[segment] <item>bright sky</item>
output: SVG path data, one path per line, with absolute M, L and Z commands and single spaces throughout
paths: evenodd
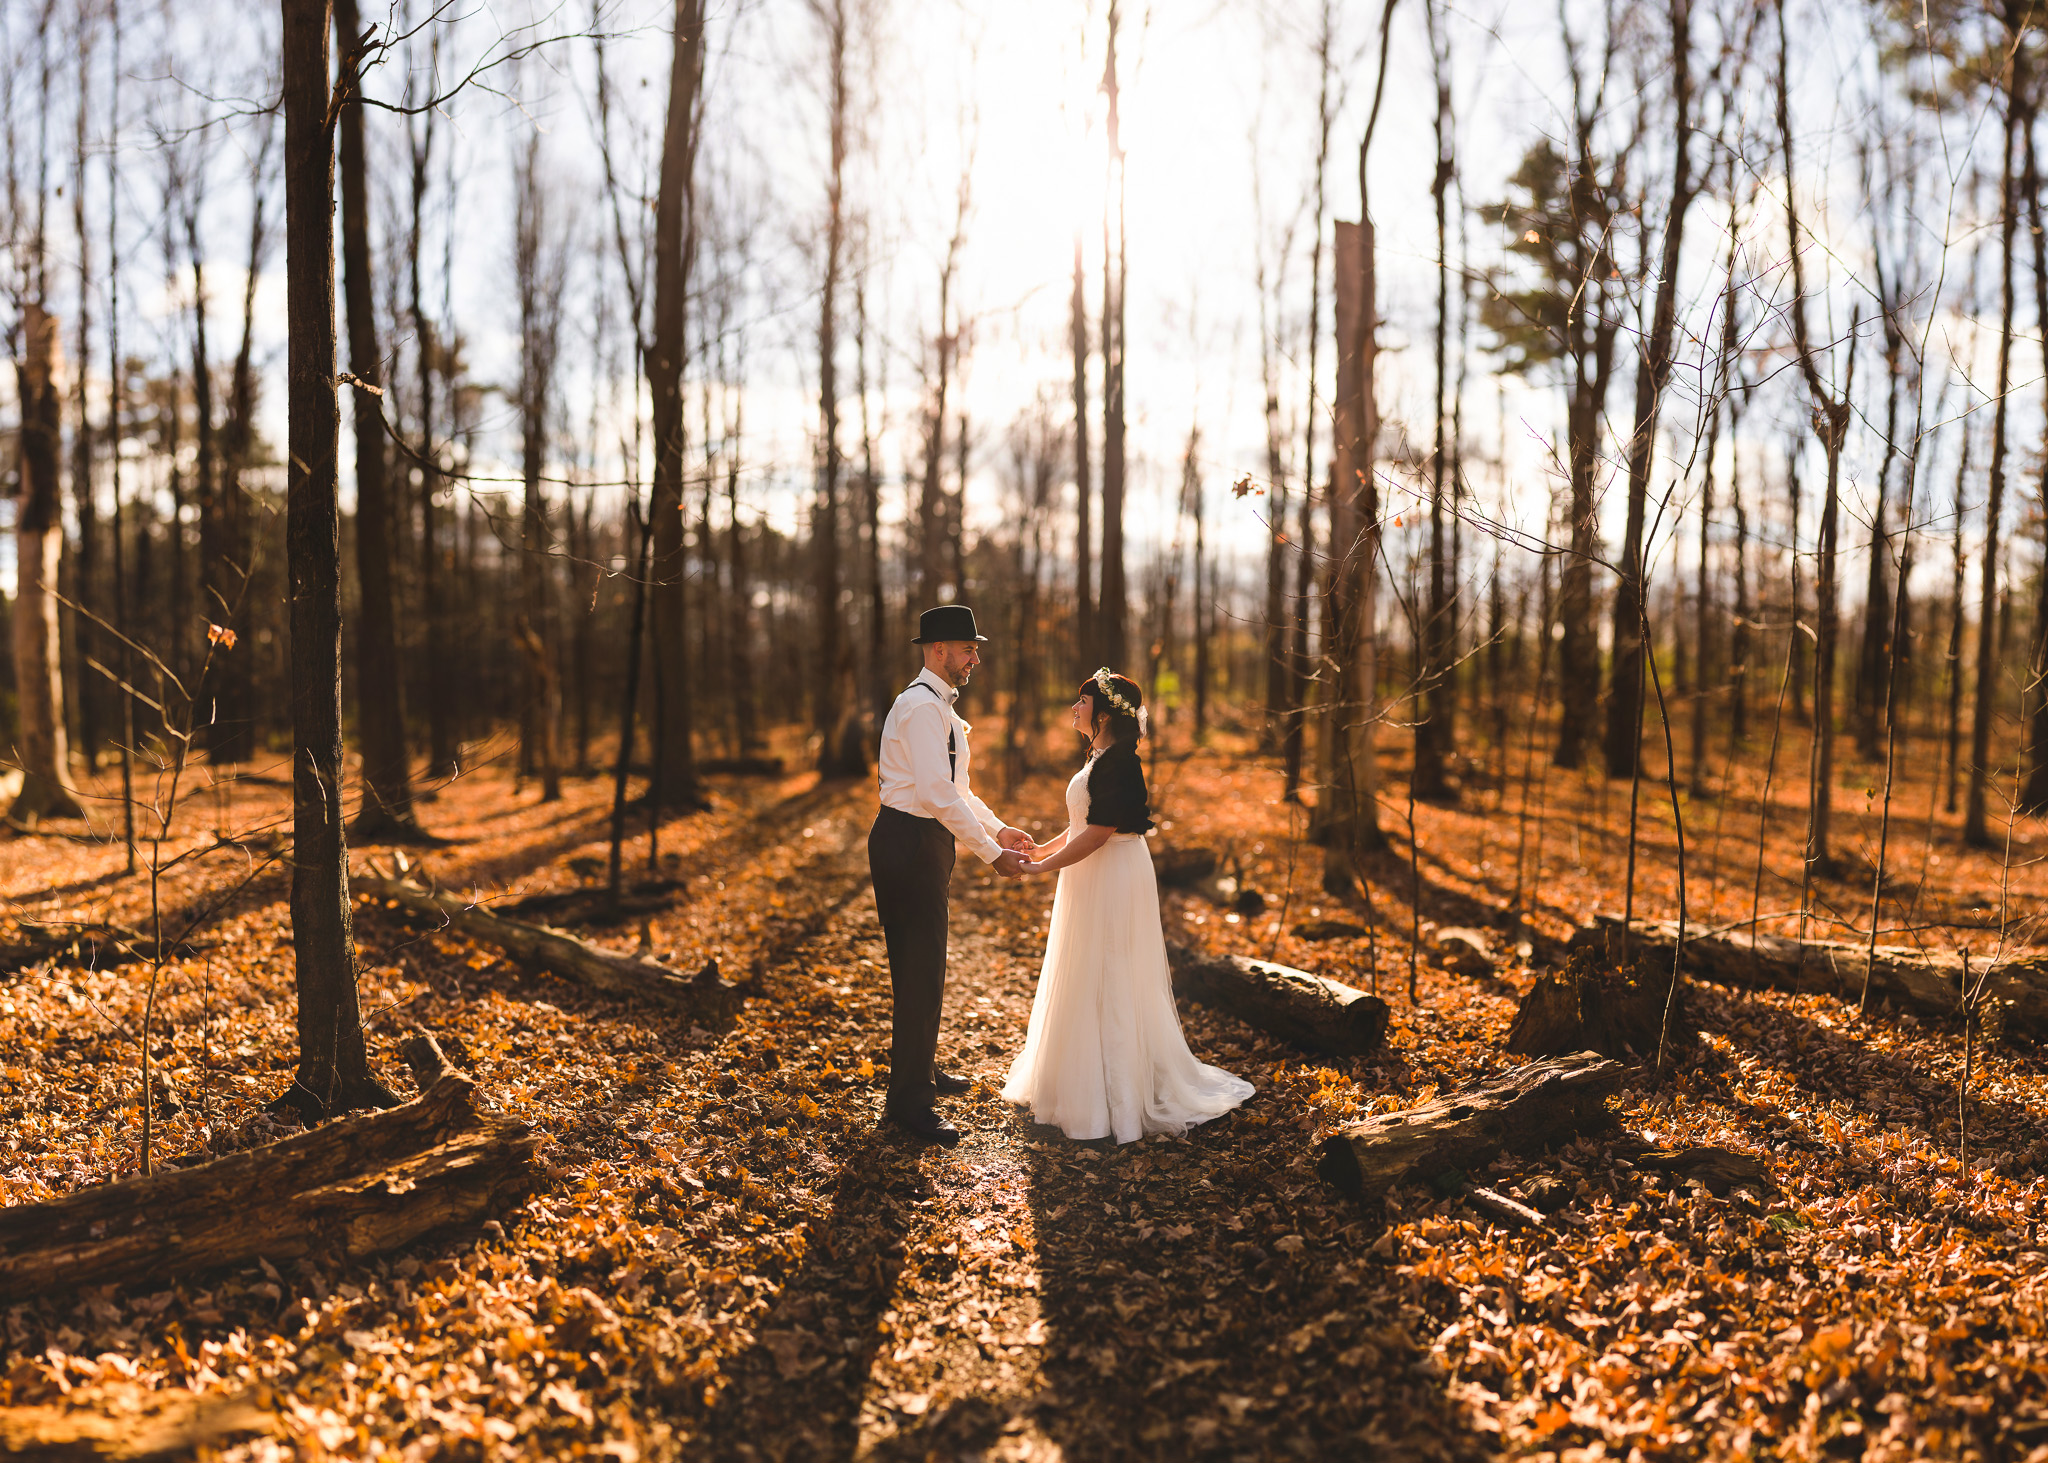
M 971 325 L 957 401 L 974 425 L 970 523 L 996 526 L 1006 428 L 1041 392 L 1064 404 L 1070 391 L 1069 302 L 1075 229 L 1084 239 L 1091 312 L 1101 307 L 1104 4 L 1099 0 L 869 0 L 855 45 L 857 145 L 847 201 L 866 226 L 882 461 L 896 475 L 915 465 L 920 365 L 936 323 L 937 278 L 964 162 L 971 157 L 971 201 L 955 298 Z M 1204 484 L 1219 537 L 1253 567 L 1264 500 L 1231 500 L 1229 482 L 1266 474 L 1255 267 L 1283 272 L 1284 410 L 1297 470 L 1308 397 L 1301 356 L 1308 290 L 1306 214 L 1315 153 L 1318 0 L 1155 0 L 1126 7 L 1120 51 L 1129 238 L 1128 366 L 1134 579 L 1177 486 L 1189 426 L 1202 426 Z M 821 29 L 808 0 L 749 0 L 713 8 L 704 169 L 710 194 L 752 219 L 747 302 L 749 506 L 797 528 L 810 486 L 824 133 Z M 570 253 L 564 418 L 579 429 L 589 418 L 597 271 L 620 298 L 593 136 L 591 14 L 579 0 L 556 11 L 495 2 L 464 10 L 444 38 L 443 73 L 489 53 L 493 38 L 521 25 L 566 38 L 447 107 L 439 145 L 454 147 L 460 193 L 431 205 L 427 293 L 438 296 L 443 249 L 453 261 L 452 300 L 478 378 L 509 385 L 517 355 L 511 272 L 510 154 L 539 126 Z M 125 338 L 140 351 L 172 349 L 160 250 L 162 159 L 153 133 L 235 110 L 224 99 L 265 94 L 275 8 L 250 1 L 238 26 L 164 11 L 136 12 L 124 32 L 122 158 Z M 1434 97 L 1421 0 L 1398 7 L 1372 174 L 1379 245 L 1382 409 L 1419 445 L 1427 439 L 1435 241 L 1430 196 Z M 1839 336 L 1870 258 L 1855 144 L 1875 130 L 1862 9 L 1811 5 L 1794 9 L 1802 190 L 1835 206 L 1808 219 L 1834 256 L 1815 319 Z M 1530 141 L 1564 127 L 1563 59 L 1552 8 L 1478 0 L 1446 6 L 1464 200 L 1490 203 Z M 1550 383 L 1497 382 L 1479 355 L 1466 401 L 1467 462 L 1480 503 L 1538 531 L 1551 487 L 1545 445 L 1562 412 Z M 666 93 L 670 7 L 662 0 L 615 0 L 602 8 L 627 186 L 650 179 Z M 244 119 L 219 130 L 204 215 L 217 356 L 231 351 L 248 208 Z M 1339 5 L 1327 217 L 1357 216 L 1357 147 L 1372 86 L 1378 6 Z M 1690 219 L 1685 330 L 1709 339 L 1725 206 L 1709 195 Z M 259 284 L 268 433 L 283 438 L 281 246 Z M 1749 263 L 1783 302 L 1777 168 L 1764 161 L 1744 176 L 1758 194 Z M 1804 407 L 1775 385 L 1748 418 L 1748 460 L 1778 462 Z M 400 219 L 403 185 L 399 121 L 372 114 L 381 221 Z M 1767 124 L 1769 35 L 1757 43 L 1746 106 L 1752 125 Z M 1980 161 L 1997 139 L 1976 117 L 1950 121 L 1951 172 L 1974 140 Z M 1851 520 L 1875 473 L 1876 444 L 1858 439 L 1850 455 Z M 485 450 L 501 465 L 517 450 L 503 402 L 490 402 Z M 1498 225 L 1466 218 L 1474 266 L 1498 260 Z M 1953 321 L 1935 333 L 1934 351 L 1988 348 Z M 1925 228 L 1961 235 L 1932 189 L 1919 203 Z M 30 34 L 27 0 L 3 0 L 8 45 Z M 1624 431 L 1633 365 L 1624 357 L 1609 408 Z M 2039 434 L 2038 393 L 2021 384 L 2020 440 Z M 395 96 L 404 74 L 396 56 L 372 80 L 380 95 Z M 66 78 L 52 128 L 61 154 L 72 104 Z M 1625 117 L 1635 84 L 1624 62 L 1610 95 Z M 16 118 L 33 118 L 32 74 L 17 81 Z M 2019 380 L 2038 378 L 2038 352 L 2024 348 Z M 1334 360 L 1326 334 L 1320 356 L 1325 401 Z M 1875 343 L 1863 350 L 1859 381 L 1875 380 Z M 105 106 L 107 53 L 101 46 L 95 106 Z M 1691 421 L 1690 404 L 1675 398 L 1666 423 Z M 840 379 L 852 390 L 850 318 Z M 103 209 L 105 180 L 96 173 L 87 198 Z M 1699 6 L 1702 47 L 1717 34 Z

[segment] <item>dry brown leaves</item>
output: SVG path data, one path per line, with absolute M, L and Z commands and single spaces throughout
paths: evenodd
M 1404 1003 L 1411 915 L 1405 861 L 1375 868 L 1372 914 L 1315 892 L 1316 859 L 1267 766 L 1209 754 L 1156 774 L 1168 839 L 1224 846 L 1274 907 L 1249 919 L 1173 894 L 1167 914 L 1197 939 L 1371 984 L 1395 1000 L 1389 1049 L 1343 1068 L 1307 1058 L 1197 1007 L 1182 1011 L 1192 1045 L 1261 1089 L 1248 1108 L 1188 1136 L 1108 1149 L 1039 1132 L 994 1095 L 1026 1022 L 1050 886 L 1000 883 L 965 859 L 957 883 L 945 1055 L 980 1084 L 950 1107 L 968 1135 L 956 1151 L 916 1151 L 874 1126 L 887 1055 L 887 971 L 863 878 L 867 789 L 724 783 L 714 812 L 666 825 L 658 874 L 684 890 L 646 933 L 683 970 L 714 954 L 751 992 L 736 1028 L 712 1033 L 515 971 L 491 950 L 360 908 L 364 1000 L 380 1065 L 411 1022 L 459 1038 L 492 1101 L 546 1133 L 547 1188 L 517 1215 L 365 1265 L 310 1261 L 47 1300 L 7 1309 L 0 1401 L 83 1408 L 115 1386 L 255 1394 L 283 1432 L 234 1444 L 233 1456 L 1010 1457 L 2024 1457 L 2048 1441 L 2038 1220 L 2043 1068 L 2031 1050 L 1981 1047 L 1969 1104 L 1972 1164 L 1955 1159 L 1959 1030 L 1819 998 L 1695 992 L 1701 1040 L 1680 1081 L 1626 1095 L 1617 1133 L 1470 1177 L 1555 1208 L 1542 1233 L 1505 1230 L 1454 1196 L 1404 1190 L 1383 1219 L 1354 1209 L 1313 1176 L 1316 1137 L 1357 1112 L 1407 1104 L 1505 1063 L 1497 1044 L 1531 971 L 1516 960 L 1475 981 L 1422 965 L 1420 1004 Z M 146 965 L 108 972 L 37 968 L 0 987 L 6 1202 L 23 1203 L 119 1174 L 136 1156 L 136 1039 Z M 166 1153 L 240 1143 L 289 1068 L 292 1004 L 281 883 L 259 878 L 213 930 L 214 950 L 164 970 L 158 1053 L 183 1108 L 166 1122 Z M 1510 795 L 1419 813 L 1426 921 L 1483 924 L 1510 896 L 1516 859 L 1543 899 L 1538 938 L 1562 935 L 1561 914 L 1617 906 L 1620 793 L 1561 783 L 1548 790 L 1540 883 Z M 427 821 L 464 841 L 427 859 L 442 882 L 495 898 L 572 885 L 601 838 L 605 789 L 591 782 L 546 807 L 489 772 L 446 789 Z M 27 838 L 0 847 L 0 884 L 28 917 L 135 917 L 118 850 Z M 1762 1157 L 1771 1182 L 1721 1197 L 1631 1162 L 1642 1145 L 1717 1144 Z M 1370 940 L 1299 943 L 1288 927 L 1323 917 L 1369 922 Z M 1963 907 L 1985 868 L 1960 862 L 1922 906 Z M 998 805 L 1051 818 L 1061 778 L 1045 777 Z M 1670 869 L 1651 848 L 1637 899 L 1661 913 Z M 1748 908 L 1732 833 L 1715 900 Z M 230 874 L 201 864 L 168 895 L 186 905 Z M 218 810 L 198 804 L 190 837 L 208 837 Z

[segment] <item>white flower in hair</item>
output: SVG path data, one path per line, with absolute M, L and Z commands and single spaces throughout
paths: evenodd
M 1117 711 L 1140 721 L 1142 727 L 1146 719 L 1144 711 L 1134 707 L 1115 690 L 1113 683 L 1114 673 L 1105 666 L 1094 673 L 1092 679 L 1099 692 Z

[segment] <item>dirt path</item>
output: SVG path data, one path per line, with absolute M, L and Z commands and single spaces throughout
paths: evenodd
M 1250 1074 L 1263 1089 L 1248 1110 L 1181 1139 L 1079 1145 L 1031 1124 L 996 1091 L 1025 1033 L 1051 884 L 1004 885 L 967 859 L 957 874 L 942 1060 L 977 1080 L 973 1093 L 944 1105 L 967 1135 L 957 1148 L 921 1150 L 875 1125 L 879 1078 L 843 1093 L 844 1142 L 830 1158 L 829 1199 L 806 1232 L 803 1258 L 748 1324 L 753 1343 L 730 1360 L 703 1425 L 717 1455 L 736 1458 L 1057 1458 L 1322 1455 L 1343 1443 L 1389 1456 L 1457 1454 L 1473 1442 L 1426 1370 L 1366 1257 L 1349 1251 L 1366 1233 L 1319 1233 L 1293 1216 L 1308 1171 L 1295 1146 L 1308 1107 L 1267 1081 L 1270 1060 L 1241 1028 L 1224 1035 L 1201 1013 L 1186 1013 L 1197 1049 Z M 851 1043 L 887 1050 L 887 975 L 872 903 L 857 896 L 794 956 L 790 968 L 845 974 L 825 987 Z M 836 1066 L 838 1048 L 826 1042 L 818 1054 Z

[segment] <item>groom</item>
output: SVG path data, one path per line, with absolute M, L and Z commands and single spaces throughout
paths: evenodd
M 1023 874 L 1033 842 L 1029 834 L 1005 825 L 970 788 L 969 726 L 955 712 L 954 703 L 979 663 L 981 643 L 970 607 L 946 604 L 921 613 L 918 639 L 925 667 L 893 704 L 883 726 L 878 757 L 881 807 L 867 843 L 877 910 L 885 935 L 893 998 L 890 1084 L 884 1117 L 920 1140 L 952 1145 L 961 1133 L 934 1111 L 935 1096 L 967 1091 L 969 1081 L 940 1071 L 934 1066 L 945 975 L 948 921 L 947 892 L 958 840 L 1007 877 Z

